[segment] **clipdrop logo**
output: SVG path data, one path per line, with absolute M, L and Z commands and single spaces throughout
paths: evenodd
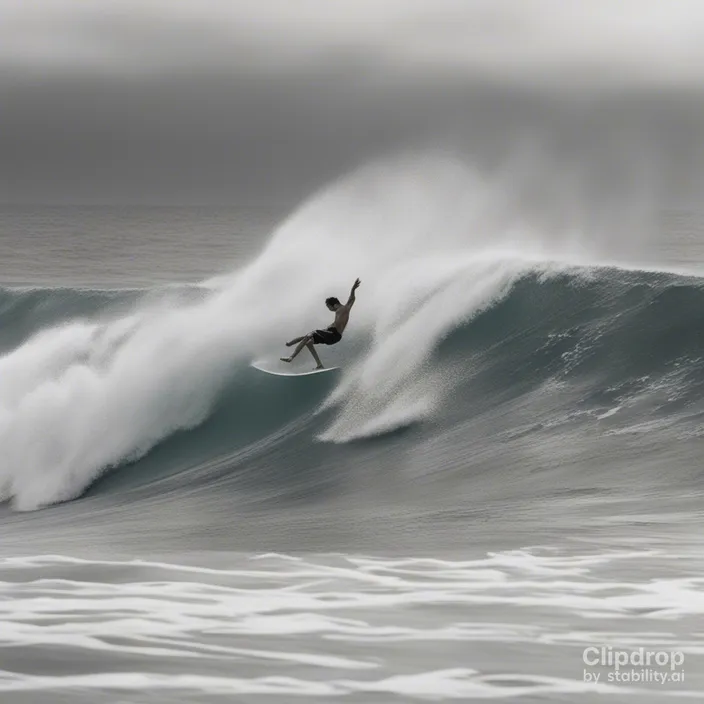
M 583 680 L 589 683 L 646 683 L 663 684 L 684 682 L 685 674 L 684 669 L 685 655 L 682 651 L 652 650 L 641 647 L 633 649 L 621 649 L 610 646 L 590 646 L 584 649 L 582 657 L 584 665 Z

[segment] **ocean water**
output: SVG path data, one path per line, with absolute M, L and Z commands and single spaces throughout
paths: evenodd
M 691 208 L 659 209 L 648 233 L 549 227 L 533 214 L 498 208 L 489 188 L 461 190 L 446 168 L 426 174 L 365 171 L 334 184 L 295 209 L 8 206 L 0 208 L 0 497 L 0 701 L 7 704 L 81 702 L 478 701 L 563 702 L 700 700 L 704 685 L 704 574 L 701 447 L 704 434 L 704 215 Z M 342 371 L 302 378 L 270 377 L 250 367 L 255 358 L 276 366 L 285 340 L 330 321 L 322 302 L 327 295 L 345 296 L 356 275 L 363 280 L 344 341 L 320 354 Z M 603 653 L 642 651 L 670 657 L 665 664 L 614 666 Z M 305 352 L 294 365 L 303 371 L 314 364 Z

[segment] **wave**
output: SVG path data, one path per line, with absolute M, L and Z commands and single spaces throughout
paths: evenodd
M 344 444 L 431 421 L 440 433 L 474 416 L 519 400 L 541 428 L 567 413 L 594 419 L 686 414 L 696 421 L 704 376 L 704 341 L 698 315 L 704 301 L 703 281 L 695 276 L 601 265 L 584 258 L 584 252 L 523 226 L 499 226 L 490 218 L 479 221 L 477 195 L 467 204 L 462 194 L 475 193 L 476 177 L 452 167 L 389 180 L 388 172 L 362 171 L 304 206 L 279 228 L 258 258 L 242 269 L 199 285 L 141 291 L 7 290 L 0 292 L 0 326 L 5 354 L 0 360 L 0 496 L 22 511 L 78 497 L 110 469 L 98 487 L 103 491 L 154 481 L 186 471 L 199 475 L 245 466 L 257 452 L 268 452 L 284 435 L 310 451 L 315 444 Z M 248 367 L 253 358 L 279 357 L 283 340 L 320 325 L 324 297 L 338 294 L 358 276 L 364 280 L 343 345 L 323 351 L 344 368 L 342 380 L 270 378 Z M 546 402 L 549 387 L 560 390 L 561 406 Z

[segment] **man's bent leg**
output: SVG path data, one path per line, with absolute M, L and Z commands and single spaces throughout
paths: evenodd
M 294 345 L 300 342 L 304 339 L 305 336 L 301 336 L 293 339 L 290 341 L 285 343 L 287 347 L 293 346 Z
M 299 339 L 299 343 L 294 352 L 290 357 L 286 358 L 282 357 L 280 361 L 291 362 L 310 341 L 312 345 L 312 335 L 307 335 Z
M 315 360 L 317 364 L 316 369 L 323 369 L 324 367 L 314 347 L 312 340 L 306 344 L 308 348 Z

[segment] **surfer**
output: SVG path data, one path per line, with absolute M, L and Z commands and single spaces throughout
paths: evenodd
M 334 323 L 327 328 L 315 330 L 303 336 L 295 338 L 285 344 L 289 347 L 298 344 L 291 357 L 280 357 L 281 361 L 290 362 L 297 356 L 304 347 L 308 348 L 317 363 L 316 370 L 325 368 L 313 346 L 317 344 L 333 345 L 339 342 L 348 323 L 350 311 L 355 301 L 355 291 L 361 285 L 358 277 L 352 287 L 347 303 L 342 305 L 338 298 L 334 297 L 327 298 L 325 303 L 329 310 L 335 313 Z

